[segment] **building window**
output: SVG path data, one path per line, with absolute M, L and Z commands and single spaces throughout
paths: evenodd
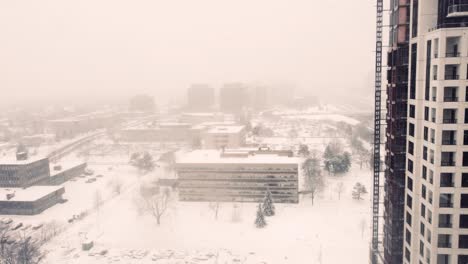
M 412 224 L 412 217 L 410 213 L 408 212 L 406 212 L 406 222 L 410 227 Z
M 453 173 L 441 173 L 440 176 L 440 187 L 452 187 L 454 186 L 453 179 Z
M 468 248 L 468 235 L 459 235 L 459 248 Z
M 424 119 L 425 121 L 429 121 L 429 107 L 425 107 L 424 110 Z
M 421 190 L 421 194 L 424 199 L 426 199 L 426 196 L 427 190 L 425 185 L 422 185 Z
M 427 167 L 423 165 L 422 166 L 422 178 L 425 180 L 427 180 Z
M 451 228 L 452 226 L 452 215 L 450 214 L 439 214 L 439 227 L 442 228 Z
M 429 135 L 428 131 L 429 131 L 428 127 L 425 127 L 424 125 L 423 132 L 423 137 L 425 141 L 428 141 L 428 133 Z
M 428 148 L 425 146 L 423 146 L 423 159 L 427 161 L 428 157 Z
M 441 152 L 441 166 L 455 166 L 455 152 Z
M 458 255 L 458 264 L 467 264 L 468 262 L 468 255 Z
M 464 130 L 464 136 L 463 143 L 464 145 L 468 145 L 468 130 Z
M 412 155 L 414 155 L 414 143 L 410 141 L 408 141 L 408 153 Z
M 411 210 L 412 206 L 412 197 L 409 195 L 407 195 L 407 198 L 406 203 L 407 205 Z
M 415 118 L 415 114 L 416 108 L 415 110 L 415 105 L 409 105 L 409 117 L 414 118 Z
M 463 163 L 462 161 L 463 166 L 468 166 L 468 152 L 463 152 Z
M 438 237 L 438 248 L 451 248 L 451 235 L 445 234 L 439 234 Z
M 407 229 L 406 228 L 405 239 L 409 246 L 410 244 L 411 246 L 411 232 Z
M 415 131 L 415 129 L 414 124 L 410 123 L 409 122 L 409 126 L 408 131 L 409 135 L 414 137 Z
M 460 206 L 462 208 L 468 208 L 468 194 L 461 194 L 461 199 L 460 203 L 461 201 Z
M 408 160 L 408 164 L 407 168 L 408 166 L 408 171 L 412 173 L 413 173 L 413 161 L 409 159 Z
M 445 193 L 441 193 L 443 194 L 440 194 L 439 203 L 439 207 L 444 208 L 452 208 L 453 206 L 452 198 L 452 194 Z
M 409 249 L 405 247 L 405 257 L 407 261 L 410 261 L 411 255 L 409 250 L 407 250 Z
M 426 208 L 424 204 L 421 204 L 420 213 L 421 211 L 421 217 L 425 218 L 426 216 Z
M 461 187 L 468 187 L 468 173 L 462 173 L 462 178 Z
M 458 88 L 459 87 L 444 87 L 444 102 L 457 102 L 458 100 L 457 92 Z
M 437 264 L 450 264 L 450 255 L 444 254 L 438 254 L 437 257 Z
M 408 177 L 407 178 L 407 188 L 411 191 L 413 191 L 413 182 L 412 178 Z
M 424 245 L 423 241 L 420 241 L 419 248 L 419 253 L 421 257 L 424 257 Z
M 459 227 L 462 228 L 468 228 L 468 215 L 461 214 L 460 217 L 459 221 L 460 219 L 460 222 Z

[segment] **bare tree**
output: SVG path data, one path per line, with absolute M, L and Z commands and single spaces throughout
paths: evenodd
M 0 245 L 1 243 L 0 252 L 0 263 L 5 264 L 37 264 L 41 262 L 42 258 L 42 254 L 40 248 L 42 244 L 39 240 L 31 238 L 26 232 L 19 234 L 13 235 L 9 225 L 2 223 L 0 227 L 1 236 Z
M 359 227 L 361 231 L 361 237 L 364 238 L 364 232 L 366 228 L 367 224 L 365 219 L 363 218 L 362 218 L 359 224 Z
M 215 202 L 211 202 L 209 203 L 209 207 L 214 213 L 215 219 L 216 221 L 218 219 L 218 215 L 220 207 L 220 202 L 218 201 L 213 201 Z
M 94 195 L 94 206 L 97 211 L 99 211 L 100 208 L 103 202 L 102 196 L 100 191 L 98 190 L 97 190 Z
M 344 189 L 344 185 L 343 182 L 339 182 L 336 186 L 336 188 L 335 189 L 338 195 L 338 198 L 340 201 L 341 195 L 344 191 L 345 187 Z
M 157 193 L 149 195 L 143 195 L 143 198 L 145 207 L 145 211 L 151 215 L 156 219 L 157 225 L 160 225 L 162 216 L 166 213 L 172 200 L 171 192 L 169 188 L 161 188 Z
M 122 190 L 122 185 L 123 185 L 121 181 L 117 179 L 115 179 L 111 181 L 110 180 L 109 184 L 111 188 L 113 193 L 117 195 L 120 195 Z
M 314 199 L 317 193 L 323 190 L 325 184 L 324 179 L 321 173 L 320 164 L 319 158 L 314 157 L 306 159 L 302 165 L 302 169 L 304 173 L 305 181 L 304 180 L 305 187 L 307 192 L 311 194 L 311 198 L 312 206 L 314 203 Z

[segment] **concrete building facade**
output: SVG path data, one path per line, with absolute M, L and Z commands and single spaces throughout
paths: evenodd
M 409 47 L 408 118 L 407 125 L 406 176 L 404 212 L 405 217 L 404 228 L 403 263 L 417 264 L 422 263 L 453 264 L 468 263 L 468 81 L 468 1 L 428 0 L 421 1 L 411 0 L 411 29 Z
M 179 191 L 179 200 L 184 201 L 253 202 L 261 202 L 265 196 L 267 189 L 271 191 L 274 201 L 278 203 L 298 203 L 298 160 L 292 156 L 292 152 L 288 151 L 282 152 L 274 152 L 258 150 L 228 150 L 224 151 L 206 150 L 198 150 L 179 157 L 176 162 Z

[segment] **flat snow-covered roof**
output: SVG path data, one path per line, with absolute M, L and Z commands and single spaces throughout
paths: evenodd
M 214 134 L 230 134 L 237 133 L 241 132 L 244 128 L 244 126 L 232 126 L 227 125 L 223 126 L 217 126 L 213 127 L 207 131 L 207 133 Z
M 0 201 L 35 201 L 49 194 L 64 188 L 63 186 L 33 186 L 25 189 L 19 188 L 0 188 Z M 11 199 L 7 200 L 6 194 L 14 193 L 15 195 Z
M 241 149 L 239 150 L 230 150 L 225 153 L 228 154 L 235 154 L 233 155 L 222 155 L 222 151 L 218 150 L 197 150 L 190 152 L 178 155 L 176 159 L 176 164 L 299 164 L 299 159 L 295 157 L 282 156 L 275 154 L 267 154 L 241 155 L 234 155 L 237 154 L 247 154 L 248 151 Z

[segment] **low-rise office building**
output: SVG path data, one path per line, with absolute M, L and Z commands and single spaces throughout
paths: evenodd
M 202 134 L 202 144 L 203 148 L 210 149 L 233 148 L 239 148 L 245 146 L 245 127 L 237 125 L 233 126 L 229 125 L 222 126 L 215 126 L 210 128 Z
M 21 188 L 28 187 L 46 181 L 50 176 L 49 162 L 48 158 L 29 159 L 23 160 L 3 158 L 5 159 L 0 160 L 0 187 L 12 187 Z
M 199 150 L 184 154 L 177 158 L 176 164 L 179 192 L 179 200 L 184 201 L 255 202 L 261 202 L 265 196 L 267 189 L 271 191 L 274 201 L 278 203 L 298 203 L 298 160 L 292 156 L 292 151 L 280 151 L 258 150 L 239 149 L 222 151 L 214 150 Z
M 50 207 L 64 200 L 62 197 L 65 191 L 64 186 L 33 186 L 25 189 L 19 188 L 0 189 L 0 214 L 5 215 L 33 215 L 38 214 Z

